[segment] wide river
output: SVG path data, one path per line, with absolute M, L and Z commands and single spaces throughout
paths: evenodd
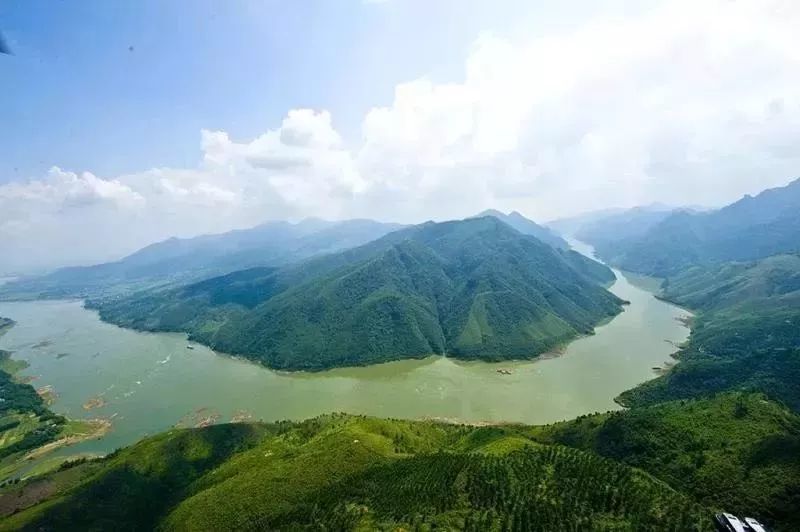
M 14 319 L 18 324 L 0 339 L 0 348 L 15 352 L 13 356 L 31 364 L 22 374 L 34 377 L 33 386 L 52 386 L 58 396 L 51 409 L 72 418 L 111 418 L 113 426 L 105 437 L 58 450 L 56 454 L 105 453 L 175 425 L 192 426 L 204 420 L 228 421 L 235 417 L 269 420 L 301 419 L 335 411 L 403 418 L 443 418 L 468 422 L 505 421 L 541 424 L 619 407 L 612 400 L 623 391 L 655 376 L 653 368 L 664 364 L 689 333 L 679 320 L 688 313 L 653 297 L 654 281 L 616 272 L 618 279 L 610 290 L 630 303 L 622 314 L 596 330 L 596 334 L 570 343 L 561 356 L 532 362 L 464 363 L 441 357 L 314 373 L 285 373 L 272 371 L 252 363 L 217 354 L 202 345 L 188 343 L 183 334 L 139 333 L 102 322 L 94 311 L 84 309 L 79 301 L 0 302 L 0 315 Z M 511 375 L 497 373 L 498 367 L 511 369 Z

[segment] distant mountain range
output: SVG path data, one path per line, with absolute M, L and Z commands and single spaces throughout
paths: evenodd
M 620 312 L 622 301 L 600 286 L 613 281 L 614 275 L 608 268 L 573 251 L 554 248 L 531 236 L 521 233 L 493 216 L 441 223 L 427 223 L 394 232 L 362 246 L 280 268 L 249 269 L 168 290 L 153 290 L 128 297 L 89 302 L 100 310 L 101 318 L 123 326 L 154 331 L 186 331 L 196 340 L 226 352 L 248 356 L 274 368 L 316 370 L 334 366 L 359 365 L 439 353 L 465 359 L 533 358 L 582 334 L 590 334 L 596 324 Z
M 16 280 L 0 287 L 0 298 L 45 298 L 90 297 L 132 292 L 140 289 L 188 282 L 251 267 L 284 265 L 316 255 L 338 251 L 363 244 L 405 226 L 360 219 L 333 222 L 317 219 L 307 219 L 297 223 L 279 221 L 267 223 L 248 229 L 184 239 L 173 238 L 150 245 L 118 261 L 91 266 L 63 268 L 47 275 Z
M 577 237 L 595 246 L 597 254 L 605 260 L 626 270 L 663 277 L 674 275 L 693 265 L 707 265 L 727 261 L 747 261 L 782 253 L 800 251 L 800 179 L 785 186 L 767 190 L 754 197 L 748 196 L 722 209 L 704 212 L 688 210 L 659 211 L 635 210 L 609 216 L 585 225 L 578 230 Z

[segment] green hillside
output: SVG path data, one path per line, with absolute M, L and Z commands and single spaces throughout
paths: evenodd
M 628 405 L 651 404 L 667 400 L 709 396 L 725 390 L 744 390 L 761 392 L 800 411 L 800 255 L 779 255 L 748 263 L 730 263 L 709 267 L 695 267 L 665 281 L 662 297 L 697 311 L 689 341 L 677 355 L 680 363 L 665 375 L 622 394 L 621 401 Z
M 787 530 L 797 530 L 800 526 L 800 443 L 800 416 L 758 394 L 729 393 L 717 395 L 713 399 L 677 401 L 612 413 L 581 417 L 572 421 L 532 429 L 535 439 L 545 443 L 557 443 L 595 452 L 601 455 L 644 470 L 708 506 L 723 508 L 738 515 L 756 515 Z
M 202 429 L 176 430 L 142 441 L 99 462 L 83 463 L 50 475 L 51 499 L 2 521 L 0 529 L 163 530 L 397 530 L 465 529 L 470 530 L 709 530 L 709 511 L 644 472 L 586 452 L 557 445 L 538 445 L 514 428 L 475 428 L 426 422 L 393 421 L 333 414 L 300 423 L 218 425 Z M 42 480 L 17 485 L 0 494 L 0 506 L 29 495 Z
M 360 247 L 279 269 L 262 268 L 242 271 L 168 291 L 151 291 L 128 297 L 93 302 L 104 320 L 135 329 L 188 332 L 191 338 L 225 352 L 249 356 L 273 368 L 317 370 L 337 366 L 369 364 L 403 358 L 442 354 L 464 359 L 497 360 L 534 357 L 582 335 L 592 333 L 594 326 L 621 311 L 621 301 L 601 286 L 614 280 L 611 270 L 572 251 L 557 250 L 532 237 L 520 233 L 492 217 L 441 223 L 429 223 L 396 232 Z

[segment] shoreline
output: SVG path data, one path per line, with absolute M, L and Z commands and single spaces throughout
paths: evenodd
M 99 418 L 89 419 L 71 419 L 62 417 L 63 421 L 60 425 L 59 437 L 34 448 L 18 451 L 18 455 L 2 467 L 5 472 L 6 479 L 14 477 L 20 470 L 30 469 L 39 460 L 48 456 L 52 451 L 88 440 L 103 438 L 112 428 L 111 420 Z M 13 351 L 0 350 L 6 364 L 0 370 L 16 382 L 30 386 L 28 378 L 20 378 L 15 374 L 28 367 L 28 361 L 13 359 Z M 52 385 L 47 385 L 34 390 L 41 399 L 45 411 L 51 415 L 56 415 L 49 407 L 57 400 L 57 395 Z M 17 324 L 15 320 L 8 318 L 0 318 L 0 337 Z M 31 415 L 24 411 L 9 410 L 7 415 Z M 65 456 L 64 461 L 70 460 L 71 456 Z M 17 452 L 8 456 L 13 458 Z

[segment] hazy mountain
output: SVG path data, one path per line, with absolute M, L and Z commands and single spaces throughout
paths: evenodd
M 613 273 L 607 268 L 573 251 L 557 250 L 528 235 L 524 235 L 492 216 L 444 223 L 428 223 L 398 231 L 361 247 L 279 269 L 263 268 L 242 271 L 172 290 L 147 292 L 130 297 L 96 303 L 103 318 L 119 325 L 148 330 L 184 330 L 197 340 L 222 351 L 252 357 L 272 367 L 290 369 L 321 369 L 333 366 L 366 364 L 438 353 L 466 359 L 532 358 L 582 334 L 592 333 L 594 325 L 620 311 L 622 302 L 599 284 L 613 281 Z
M 91 266 L 64 268 L 45 276 L 20 279 L 0 286 L 0 297 L 61 297 L 94 296 L 112 293 L 123 293 L 150 286 L 192 281 L 256 266 L 283 265 L 312 256 L 354 247 L 378 238 L 404 226 L 367 220 L 352 220 L 333 222 L 317 219 L 307 219 L 297 223 L 279 221 L 267 223 L 248 229 L 184 239 L 173 238 L 150 245 L 118 261 Z
M 476 217 L 494 216 L 523 234 L 534 236 L 540 240 L 554 247 L 565 249 L 569 249 L 568 243 L 549 228 L 542 226 L 523 216 L 516 211 L 506 214 L 493 209 L 489 209 L 477 215 Z
M 551 221 L 546 225 L 561 234 L 575 237 L 582 241 L 596 245 L 641 235 L 651 227 L 677 210 L 692 210 L 687 208 L 677 208 L 658 203 L 635 207 L 627 209 L 608 209 L 586 213 L 577 216 Z
M 583 213 L 568 217 L 556 219 L 547 222 L 546 226 L 558 234 L 571 237 L 575 235 L 580 229 L 587 225 L 592 224 L 616 214 L 624 212 L 629 209 L 619 208 L 608 208 Z
M 800 179 L 786 186 L 765 191 L 754 197 L 748 196 L 722 209 L 706 212 L 676 211 L 650 226 L 644 232 L 625 233 L 619 226 L 605 231 L 598 229 L 582 233 L 589 243 L 594 244 L 600 256 L 624 269 L 659 276 L 672 275 L 692 265 L 714 263 L 724 261 L 745 261 L 800 250 Z M 614 230 L 620 231 L 618 239 L 613 239 Z
M 591 243 L 602 256 L 608 255 L 607 249 L 617 242 L 639 237 L 647 232 L 651 228 L 673 214 L 676 210 L 657 207 L 637 207 L 605 217 L 595 223 L 583 225 L 575 234 L 576 238 L 584 242 Z

